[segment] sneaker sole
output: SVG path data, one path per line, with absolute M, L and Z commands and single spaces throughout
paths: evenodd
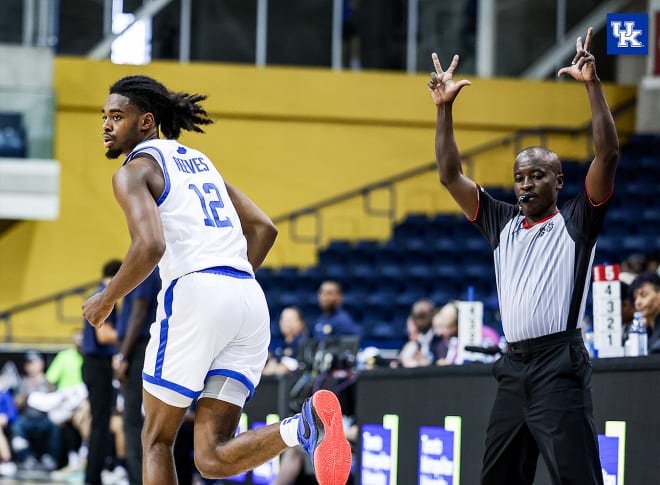
M 312 409 L 323 425 L 324 435 L 314 452 L 314 469 L 319 485 L 345 485 L 350 475 L 352 456 L 350 446 L 344 434 L 341 407 L 335 394 L 326 390 L 316 392 L 312 398 Z

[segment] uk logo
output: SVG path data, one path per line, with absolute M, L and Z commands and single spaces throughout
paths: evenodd
M 607 14 L 607 55 L 643 55 L 648 54 L 648 14 Z

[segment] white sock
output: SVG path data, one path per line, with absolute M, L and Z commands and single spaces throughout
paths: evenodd
M 283 440 L 287 446 L 292 447 L 300 444 L 298 440 L 298 423 L 301 418 L 300 413 L 290 417 L 283 420 L 280 424 L 280 434 Z

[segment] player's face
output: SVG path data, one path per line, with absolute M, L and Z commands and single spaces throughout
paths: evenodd
M 127 97 L 117 94 L 110 94 L 107 99 L 102 111 L 103 125 L 103 141 L 104 145 L 107 150 L 106 157 L 112 159 L 118 158 L 121 154 L 128 154 L 139 142 L 143 140 L 143 131 L 139 128 L 143 122 L 143 115 L 136 106 L 132 105 Z
M 523 214 L 531 219 L 536 220 L 549 216 L 556 210 L 558 192 L 563 186 L 563 175 L 558 172 L 557 163 L 542 157 L 532 156 L 519 156 L 514 163 L 514 190 L 517 198 L 526 193 L 529 198 L 522 205 Z

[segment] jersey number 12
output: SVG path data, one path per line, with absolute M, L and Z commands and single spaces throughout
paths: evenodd
M 206 183 L 202 185 L 202 191 L 194 184 L 189 184 L 188 188 L 195 192 L 199 199 L 204 216 L 204 222 L 206 226 L 215 227 L 233 227 L 231 221 L 228 217 L 221 219 L 218 211 L 224 208 L 224 204 L 221 197 L 220 192 L 216 185 L 211 183 Z

